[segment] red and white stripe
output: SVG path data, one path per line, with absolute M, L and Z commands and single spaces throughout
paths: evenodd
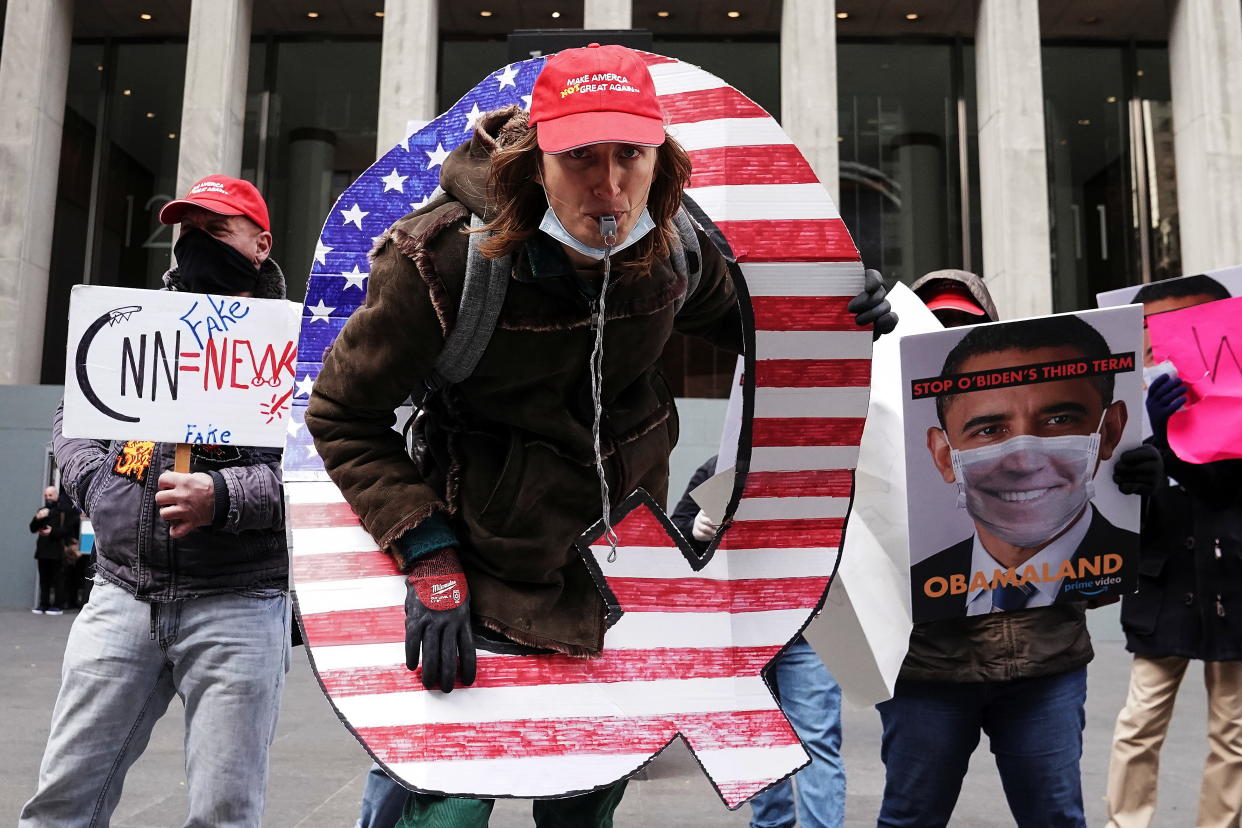
M 294 576 L 302 620 L 318 674 L 335 706 L 375 756 L 410 786 L 426 790 L 482 796 L 544 796 L 596 788 L 629 775 L 681 733 L 730 809 L 806 763 L 808 758 L 759 673 L 811 617 L 835 568 L 868 397 L 871 333 L 857 328 L 844 306 L 861 288 L 863 265 L 827 192 L 776 122 L 741 93 L 695 66 L 650 55 L 650 68 L 673 134 L 689 152 L 695 167 L 689 194 L 723 232 L 738 259 L 754 310 L 756 331 L 756 390 L 750 473 L 732 525 L 711 561 L 696 572 L 644 504 L 617 524 L 621 545 L 612 564 L 604 547 L 591 550 L 624 615 L 607 633 L 599 659 L 480 653 L 477 684 L 448 694 L 423 691 L 418 674 L 404 669 L 403 580 L 359 524 L 331 482 L 286 483 Z

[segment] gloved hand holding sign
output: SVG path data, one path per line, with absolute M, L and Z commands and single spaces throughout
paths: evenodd
M 1188 398 L 1188 385 L 1177 377 L 1164 374 L 1152 381 L 1148 388 L 1146 402 L 1146 407 L 1154 436 L 1165 445 L 1168 440 L 1168 423 L 1171 415 L 1184 406 Z
M 851 299 L 847 306 L 848 312 L 856 314 L 856 322 L 860 327 L 874 323 L 874 337 L 893 332 L 897 324 L 898 317 L 891 309 L 890 303 L 885 299 L 886 290 L 879 272 L 874 270 L 865 270 L 864 291 Z
M 423 685 L 428 689 L 439 688 L 445 692 L 452 692 L 460 668 L 461 685 L 473 685 L 476 673 L 476 654 L 470 623 L 470 607 L 468 586 L 454 547 L 443 547 L 415 561 L 406 577 L 407 593 L 405 602 L 406 622 L 406 665 L 411 671 L 418 667 L 421 652 Z

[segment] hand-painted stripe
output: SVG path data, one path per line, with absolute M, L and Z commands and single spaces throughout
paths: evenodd
M 735 522 L 722 539 L 722 546 L 729 549 L 739 549 L 761 547 L 779 548 L 786 547 L 802 548 L 814 544 L 821 544 L 827 547 L 838 547 L 845 520 L 837 518 L 816 519 L 772 520 Z
M 400 692 L 335 697 L 338 710 L 355 727 L 404 726 L 467 721 L 480 722 L 502 722 L 520 718 L 607 717 L 623 712 L 630 716 L 666 716 L 746 710 L 778 709 L 775 700 L 759 674 L 747 677 L 731 677 L 558 685 L 552 684 L 524 687 L 469 688 L 453 693 Z
M 835 445 L 858 445 L 865 419 L 861 417 L 844 418 L 756 418 L 752 423 L 752 446 L 812 446 Z
M 783 131 L 777 121 L 766 118 L 723 118 L 689 123 L 668 125 L 667 130 L 687 152 L 730 147 L 782 145 L 793 145 L 792 141 Z
M 757 612 L 814 606 L 828 583 L 823 575 L 785 579 L 721 580 L 690 577 L 674 578 L 631 578 L 609 577 L 609 585 L 623 611 L 635 613 L 676 613 Z M 398 576 L 298 583 L 298 597 L 307 631 L 313 642 L 347 643 L 339 639 L 328 642 L 326 637 L 335 631 L 337 635 L 349 635 L 351 629 L 378 631 L 400 628 L 404 624 L 405 579 Z M 347 618 L 334 618 L 342 612 L 354 613 Z
M 740 502 L 734 516 L 735 520 L 804 519 L 845 517 L 849 509 L 850 501 L 849 497 L 818 497 L 814 496 L 794 497 L 756 497 L 748 493 Z
M 755 748 L 785 747 L 798 743 L 798 738 L 779 709 L 689 715 L 681 718 L 659 717 L 605 717 L 592 720 L 578 717 L 553 720 L 520 719 L 508 722 L 456 722 L 398 728 L 378 727 L 361 729 L 357 734 L 388 763 L 477 760 L 557 756 L 572 757 L 594 754 L 658 752 L 683 728 L 693 732 L 702 749 Z
M 722 118 L 770 118 L 763 109 L 737 90 L 727 85 L 708 89 L 699 89 L 671 94 L 659 94 L 659 103 L 665 114 L 667 124 L 680 124 Z
M 346 502 L 332 503 L 307 503 L 290 503 L 285 516 L 299 529 L 358 526 L 360 521 L 350 506 Z
M 337 486 L 330 482 L 300 482 L 292 484 L 286 484 L 284 488 L 287 502 L 291 504 L 340 504 L 345 503 L 344 497 Z M 294 519 L 294 523 L 298 522 Z
M 858 261 L 859 254 L 843 222 L 839 219 L 824 219 L 784 220 L 773 219 L 744 221 L 717 221 L 716 225 L 727 239 L 738 262 L 839 261 Z
M 294 556 L 323 554 L 344 551 L 380 551 L 373 538 L 360 526 L 349 526 L 318 528 L 302 528 L 295 525 L 290 529 L 291 543 L 290 553 Z
M 793 221 L 836 220 L 840 217 L 826 189 L 819 182 L 802 184 L 736 184 L 732 182 L 726 185 L 688 188 L 685 192 L 717 225 L 753 221 Z
M 817 470 L 822 469 L 854 469 L 857 465 L 859 448 L 855 445 L 848 446 L 788 447 L 784 446 L 756 447 L 752 448 L 750 468 L 752 472 Z
M 789 331 L 756 330 L 756 352 L 764 359 L 870 359 L 872 351 L 872 336 L 871 331 L 854 326 L 854 330 L 812 331 L 805 330 Z
M 643 650 L 665 648 L 713 648 L 785 646 L 807 619 L 807 608 L 795 610 L 777 610 L 732 616 L 726 613 L 627 613 L 606 632 L 604 650 Z M 346 624 L 330 633 L 345 644 L 320 646 L 310 639 L 318 671 L 327 670 L 404 664 L 403 623 L 394 629 L 379 630 L 376 640 L 368 640 L 359 635 L 349 636 L 350 627 Z M 303 624 L 310 622 L 313 616 L 302 615 Z
M 750 472 L 747 477 L 745 495 L 749 498 L 830 497 L 849 499 L 853 490 L 854 474 L 848 470 L 817 470 L 782 472 Z
M 655 680 L 673 677 L 682 679 L 756 675 L 774 658 L 779 648 L 770 646 L 753 648 L 661 648 L 646 650 L 605 650 L 598 658 L 584 659 L 562 655 L 492 656 L 480 658 L 475 682 L 470 688 L 533 686 L 565 684 Z M 422 692 L 421 669 L 411 672 L 402 664 L 338 670 L 321 670 L 320 679 L 331 695 L 360 695 L 373 693 Z
M 849 298 L 861 292 L 864 280 L 864 269 L 861 261 L 803 261 L 785 262 L 747 262 L 740 266 L 752 299 L 758 296 L 841 296 Z
M 704 187 L 731 184 L 805 184 L 819 181 L 795 145 L 769 145 L 703 149 L 689 153 L 693 167 L 689 187 Z
M 870 393 L 869 387 L 815 388 L 770 388 L 762 387 L 756 390 L 754 417 L 811 417 L 863 415 L 867 411 Z M 853 467 L 854 461 L 844 464 L 828 460 L 823 468 Z
M 757 386 L 779 388 L 813 387 L 820 388 L 835 387 L 852 388 L 869 387 L 870 381 L 871 361 L 838 359 L 818 360 L 786 360 L 778 359 L 768 360 L 761 357 L 756 364 L 755 374 Z
M 661 97 L 703 90 L 729 87 L 725 81 L 703 70 L 695 65 L 657 56 L 660 60 L 648 65 L 656 91 L 657 96 Z
M 760 296 L 752 298 L 756 330 L 782 331 L 871 333 L 857 324 L 855 314 L 846 309 L 852 298 L 843 296 L 813 297 Z M 768 356 L 763 352 L 759 352 L 760 359 Z

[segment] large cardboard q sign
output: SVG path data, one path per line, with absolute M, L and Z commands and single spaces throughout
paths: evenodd
M 687 63 L 646 55 L 669 126 L 695 165 L 685 203 L 729 260 L 747 324 L 747 386 L 735 489 L 727 510 L 734 521 L 702 556 L 691 550 L 646 492 L 635 491 L 615 516 L 620 545 L 613 563 L 597 544 L 598 528 L 585 529 L 579 546 L 612 611 L 602 654 L 596 659 L 480 653 L 477 683 L 449 694 L 427 691 L 404 665 L 403 578 L 362 528 L 323 470 L 301 420 L 319 363 L 301 361 L 285 467 L 296 593 L 305 639 L 319 680 L 344 723 L 393 777 L 418 790 L 466 796 L 556 797 L 597 789 L 633 774 L 679 734 L 688 743 L 730 809 L 792 773 L 809 760 L 760 673 L 812 618 L 834 573 L 868 396 L 872 333 L 857 327 L 845 306 L 863 283 L 860 258 L 824 187 L 773 118 L 727 83 Z M 325 224 L 310 282 L 299 351 L 306 357 L 321 355 L 363 299 L 371 239 L 432 197 L 447 152 L 468 138 L 480 112 L 527 101 L 544 58 L 509 65 L 486 79 L 456 105 L 385 155 L 341 196 Z

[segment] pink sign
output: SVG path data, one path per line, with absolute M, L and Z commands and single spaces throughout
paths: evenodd
M 1180 459 L 1194 463 L 1204 463 L 1227 459 L 1242 458 L 1242 362 L 1242 297 L 1211 302 L 1181 310 L 1148 316 L 1147 321 L 1155 361 L 1171 360 L 1189 387 L 1188 403 L 1170 418 L 1168 430 L 1170 446 Z

